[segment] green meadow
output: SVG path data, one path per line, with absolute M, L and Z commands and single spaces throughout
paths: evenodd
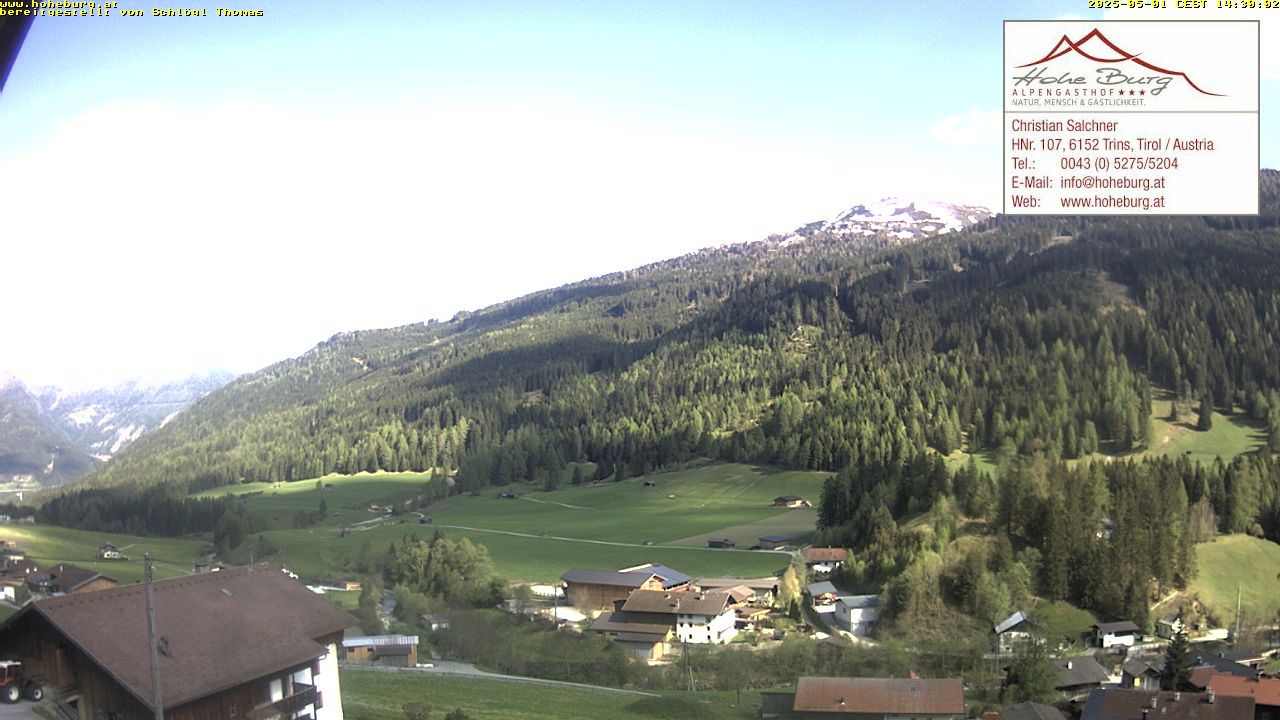
M 577 687 L 559 686 L 460 676 L 378 672 L 347 669 L 340 674 L 344 717 L 354 720 L 403 720 L 406 716 L 402 706 L 409 703 L 430 704 L 432 718 L 440 718 L 458 708 L 475 720 L 596 720 L 600 718 L 680 720 L 723 720 L 755 717 L 753 709 L 732 706 L 729 702 L 713 696 L 704 701 L 691 696 L 648 696 Z
M 1229 535 L 1195 546 L 1197 574 L 1187 591 L 1196 595 L 1220 624 L 1230 626 L 1235 620 L 1238 588 L 1243 623 L 1272 622 L 1280 608 L 1280 544 L 1245 535 Z
M 370 504 L 402 506 L 421 489 L 428 476 L 413 473 L 337 476 L 295 483 L 242 485 L 205 494 L 233 493 L 244 498 L 248 511 L 283 526 L 299 511 L 315 511 L 323 499 L 329 515 L 312 528 L 267 531 L 261 534 L 281 551 L 273 559 L 310 578 L 344 577 L 365 544 L 378 553 L 411 532 L 423 535 L 439 530 L 486 545 L 500 575 L 522 581 L 551 581 L 571 567 L 612 568 L 657 561 L 695 575 L 757 576 L 778 573 L 789 563 L 787 554 L 749 551 L 762 535 L 783 534 L 802 542 L 814 533 L 815 509 L 772 507 L 774 497 L 795 493 L 816 504 L 826 473 L 782 471 L 732 464 L 712 464 L 621 481 L 562 487 L 549 493 L 525 485 L 500 489 L 521 493 L 517 499 L 502 499 L 496 487 L 479 496 L 453 496 L 425 510 L 425 519 L 410 511 L 389 518 L 368 509 Z M 737 543 L 739 550 L 707 549 L 707 537 L 728 537 Z
M 83 531 L 47 525 L 0 525 L 0 539 L 11 540 L 42 568 L 62 563 L 68 563 L 92 569 L 114 578 L 123 584 L 139 581 L 143 575 L 143 554 L 150 553 L 155 562 L 156 576 L 160 578 L 177 576 L 190 573 L 196 560 L 205 553 L 209 545 L 202 540 L 146 537 Z M 98 546 L 105 541 L 115 544 L 130 560 L 102 561 L 97 559 Z

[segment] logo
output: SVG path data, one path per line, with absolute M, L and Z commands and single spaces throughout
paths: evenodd
M 1015 85 L 1056 85 L 1079 86 L 1088 84 L 1088 77 L 1065 72 L 1058 76 L 1051 75 L 1044 64 L 1072 54 L 1105 66 L 1096 68 L 1095 84 L 1121 87 L 1121 94 L 1126 94 L 1125 86 L 1141 86 L 1141 92 L 1129 88 L 1127 94 L 1159 95 L 1179 78 L 1196 91 L 1204 95 L 1222 97 L 1219 93 L 1210 92 L 1200 87 L 1184 72 L 1169 69 L 1147 61 L 1137 53 L 1131 53 L 1118 46 L 1095 27 L 1076 41 L 1064 34 L 1051 51 L 1038 60 L 1016 66 L 1018 68 L 1035 68 L 1022 75 L 1014 75 Z M 1131 70 L 1136 66 L 1156 74 L 1145 74 Z

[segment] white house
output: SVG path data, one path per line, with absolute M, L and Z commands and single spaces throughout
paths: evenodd
M 1118 622 L 1100 623 L 1093 625 L 1094 637 L 1095 641 L 1099 647 L 1106 649 L 1117 646 L 1133 647 L 1140 629 L 1131 621 L 1120 621 Z
M 635 613 L 642 617 L 669 616 L 673 622 L 677 641 L 701 644 L 723 644 L 729 642 L 736 634 L 734 609 L 730 594 L 724 590 L 711 592 L 635 590 L 628 598 L 621 608 L 625 613 Z
M 1179 615 L 1175 614 L 1167 614 L 1156 621 L 1156 636 L 1166 639 L 1172 639 L 1178 632 L 1185 632 L 1185 626 L 1183 621 Z
M 1023 611 L 1019 610 L 1006 618 L 993 627 L 993 631 L 996 637 L 997 651 L 1003 654 L 1013 653 L 1017 648 L 1033 641 L 1033 635 L 1029 617 Z
M 857 636 L 864 636 L 868 634 L 872 626 L 878 621 L 880 608 L 880 598 L 876 595 L 841 596 L 836 603 L 834 618 L 837 626 Z

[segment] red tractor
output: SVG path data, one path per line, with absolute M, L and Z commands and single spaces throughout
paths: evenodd
M 43 688 L 39 682 L 24 676 L 22 663 L 18 661 L 0 660 L 0 697 L 6 702 L 12 704 L 18 702 L 23 696 L 34 702 L 40 701 L 43 697 Z

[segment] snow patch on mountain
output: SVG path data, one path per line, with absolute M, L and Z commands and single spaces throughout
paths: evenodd
M 889 197 L 869 203 L 855 205 L 839 213 L 829 220 L 810 223 L 776 239 L 785 245 L 801 241 L 822 233 L 835 236 L 870 237 L 879 235 L 903 242 L 955 232 L 992 217 L 992 211 L 985 207 L 960 205 L 938 201 Z

